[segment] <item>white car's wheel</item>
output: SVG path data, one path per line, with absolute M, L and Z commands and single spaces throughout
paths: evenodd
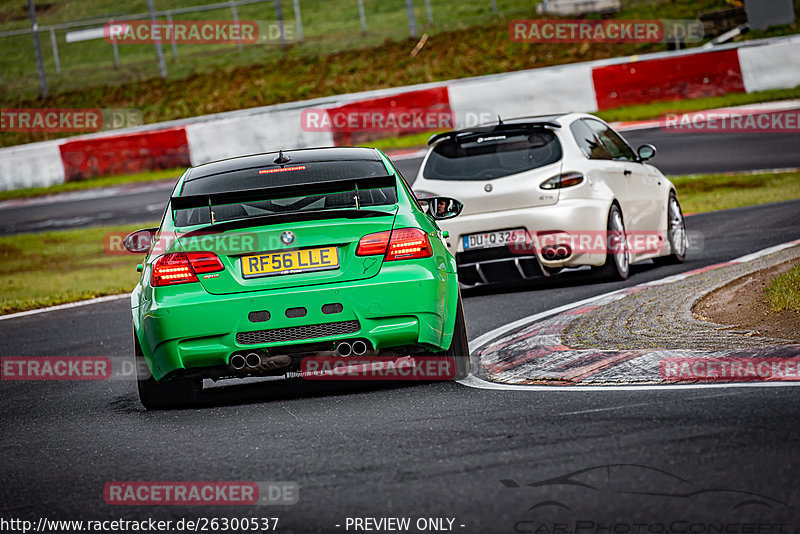
M 604 265 L 596 269 L 599 278 L 607 280 L 624 280 L 628 278 L 630 266 L 630 255 L 625 234 L 625 229 L 623 216 L 619 207 L 614 203 L 609 211 L 607 226 L 607 251 L 606 260 Z
M 653 259 L 656 265 L 664 265 L 682 263 L 685 261 L 686 252 L 688 247 L 688 239 L 686 231 L 684 217 L 678 199 L 674 192 L 671 191 L 668 202 L 668 233 L 667 237 L 669 241 L 671 251 L 670 255 Z

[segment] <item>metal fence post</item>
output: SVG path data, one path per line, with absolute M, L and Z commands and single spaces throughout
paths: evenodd
M 367 24 L 366 20 L 364 7 L 363 0 L 359 0 L 357 1 L 362 34 L 367 32 Z
M 167 13 L 166 16 L 167 21 L 171 29 L 170 34 L 172 35 L 171 44 L 173 59 L 178 59 L 178 54 L 176 40 L 174 33 L 174 28 L 172 28 L 172 17 L 171 13 Z M 116 45 L 116 39 L 114 43 Z
M 159 71 L 162 78 L 166 78 L 167 74 L 163 53 L 162 45 L 160 40 L 156 40 L 154 44 L 156 51 L 157 58 L 158 62 Z M 153 0 L 147 0 L 147 3 L 150 17 L 151 25 L 154 25 L 156 22 L 155 10 Z
M 433 23 L 433 17 L 431 5 L 431 1 L 429 0 L 425 0 L 425 4 L 427 19 L 428 23 Z
M 278 22 L 280 35 L 281 45 L 282 50 L 285 50 L 286 42 L 285 31 L 283 17 L 282 9 L 281 0 L 274 0 L 274 4 L 276 13 L 276 17 Z
M 297 39 L 300 43 L 304 41 L 303 28 L 301 12 L 300 4 L 299 0 L 293 0 L 293 5 L 295 16 L 296 29 Z
M 414 10 L 413 0 L 405 0 L 407 10 L 410 36 L 413 38 L 417 38 L 417 28 Z
M 232 0 L 231 5 L 232 15 L 235 26 L 239 27 L 239 21 L 238 12 L 235 2 L 234 4 Z M 237 47 L 239 52 L 243 51 L 243 46 L 241 38 L 238 40 Z M 241 35 L 241 30 L 239 32 Z
M 46 98 L 48 94 L 48 88 L 44 70 L 43 60 L 39 38 L 38 23 L 37 23 L 34 0 L 28 0 L 28 10 L 31 23 L 33 41 L 37 64 L 40 86 L 41 97 Z
M 119 68 L 120 66 L 119 54 L 118 43 L 116 38 L 115 36 L 112 40 L 112 46 L 114 58 L 115 68 Z
M 49 34 L 50 32 L 51 47 L 53 51 L 54 58 L 54 62 L 57 75 L 61 75 L 61 72 L 57 42 L 54 29 L 51 28 Z
M 491 0 L 491 4 L 492 12 L 495 14 L 499 13 L 498 12 L 497 4 L 496 0 Z

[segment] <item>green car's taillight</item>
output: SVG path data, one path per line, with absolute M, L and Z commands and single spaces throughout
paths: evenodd
M 385 261 L 392 261 L 424 258 L 432 256 L 432 249 L 427 234 L 422 230 L 415 228 L 404 228 L 364 235 L 359 242 L 356 253 L 357 256 L 380 255 L 385 255 Z
M 225 270 L 221 260 L 212 252 L 166 253 L 155 260 L 152 268 L 151 279 L 151 286 L 156 287 L 194 282 L 198 281 L 197 275 Z

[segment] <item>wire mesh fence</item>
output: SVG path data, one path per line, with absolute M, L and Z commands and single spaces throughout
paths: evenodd
M 467 28 L 535 14 L 536 0 L 347 0 L 236 0 L 221 2 L 213 0 L 134 0 L 124 3 L 124 12 L 116 0 L 37 0 L 35 26 L 26 5 L 6 3 L 0 5 L 0 89 L 7 100 L 41 94 L 45 87 L 61 91 L 92 86 L 113 85 L 158 76 L 176 79 L 220 68 L 274 62 L 281 58 L 335 53 L 339 51 L 376 46 L 388 40 L 418 39 L 424 35 L 454 29 Z M 204 21 L 255 22 L 260 31 L 257 42 L 212 39 L 201 42 L 161 38 L 156 43 L 109 39 L 109 24 L 119 24 L 125 26 L 150 25 L 151 21 L 165 27 Z M 41 70 L 37 69 L 36 44 L 41 49 Z

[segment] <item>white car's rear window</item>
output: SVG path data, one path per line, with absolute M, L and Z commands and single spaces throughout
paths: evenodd
M 562 148 L 558 139 L 551 130 L 543 130 L 521 134 L 503 133 L 484 133 L 461 137 L 457 140 L 447 139 L 438 143 L 433 149 L 425 165 L 424 173 L 425 179 L 440 180 L 472 180 L 479 181 L 495 179 L 531 170 L 558 162 L 562 157 Z

